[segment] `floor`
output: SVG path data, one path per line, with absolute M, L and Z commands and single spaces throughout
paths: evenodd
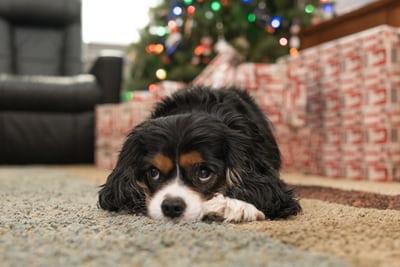
M 295 186 L 302 199 L 303 213 L 289 220 L 267 221 L 236 225 L 215 223 L 171 224 L 156 222 L 146 218 L 123 214 L 114 214 L 99 210 L 96 205 L 98 185 L 104 182 L 108 172 L 89 166 L 29 166 L 25 167 L 0 167 L 0 196 L 4 204 L 0 206 L 0 261 L 6 266 L 42 266 L 53 265 L 72 266 L 81 265 L 92 266 L 96 265 L 149 266 L 346 266 L 400 266 L 400 185 L 329 179 L 318 177 L 307 177 L 297 174 L 283 174 L 283 178 L 290 184 Z M 377 199 L 371 204 L 369 199 Z

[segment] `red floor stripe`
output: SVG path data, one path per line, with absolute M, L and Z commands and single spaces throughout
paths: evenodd
M 296 194 L 299 198 L 314 199 L 341 204 L 357 207 L 381 209 L 382 210 L 389 209 L 396 210 L 400 210 L 400 195 L 391 196 L 374 193 L 365 192 L 352 190 L 344 190 L 326 187 L 319 186 L 303 185 L 291 185 L 295 190 Z

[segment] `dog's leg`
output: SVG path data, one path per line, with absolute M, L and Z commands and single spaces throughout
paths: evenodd
M 253 205 L 240 200 L 230 198 L 226 197 L 221 194 L 217 194 L 215 197 L 207 201 L 203 205 L 203 215 L 215 215 L 223 218 L 227 222 L 237 222 L 235 223 L 243 222 L 247 222 L 259 220 L 264 220 L 265 218 L 264 214 L 260 211 Z

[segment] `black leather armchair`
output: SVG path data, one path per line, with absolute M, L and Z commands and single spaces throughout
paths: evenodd
M 94 147 L 94 106 L 99 103 L 113 103 L 119 100 L 122 71 L 122 58 L 115 56 L 99 57 L 89 74 L 82 74 L 81 45 L 81 2 L 76 0 L 0 0 L 0 164 L 41 163 L 81 163 L 93 161 Z

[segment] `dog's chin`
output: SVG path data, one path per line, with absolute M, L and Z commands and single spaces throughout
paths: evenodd
M 154 194 L 152 198 L 151 197 L 147 203 L 147 209 L 149 217 L 155 220 L 180 221 L 193 222 L 197 221 L 201 221 L 203 217 L 203 206 L 204 200 L 202 196 L 198 193 L 183 185 L 175 181 Z M 174 218 L 170 218 L 164 215 L 162 209 L 162 202 L 169 197 L 178 197 L 182 199 L 185 203 L 186 207 L 184 211 L 181 216 Z

